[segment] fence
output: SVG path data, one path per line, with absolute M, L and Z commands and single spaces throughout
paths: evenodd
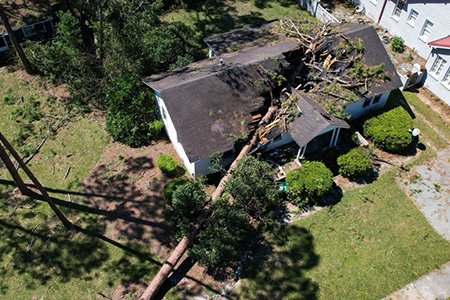
M 297 1 L 303 8 L 309 12 L 323 23 L 340 23 L 335 17 L 324 8 L 320 5 L 320 1 L 310 0 L 297 0 Z

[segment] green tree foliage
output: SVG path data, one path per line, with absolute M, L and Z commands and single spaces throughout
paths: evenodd
M 168 205 L 172 205 L 172 197 L 174 192 L 178 186 L 182 185 L 187 183 L 187 181 L 181 178 L 177 178 L 170 181 L 166 184 L 165 183 L 163 194 L 164 194 L 164 198 L 166 202 Z
M 372 168 L 373 162 L 367 156 L 364 150 L 360 148 L 353 148 L 348 152 L 338 157 L 337 162 L 339 169 L 339 173 L 348 178 L 355 179 L 363 175 Z
M 203 266 L 211 268 L 218 268 L 226 266 L 231 262 L 238 260 L 243 253 L 249 248 L 250 240 L 250 234 L 252 230 L 249 220 L 242 214 L 242 210 L 237 206 L 229 203 L 227 199 L 217 198 L 212 205 L 210 215 L 202 225 L 202 229 L 197 236 L 196 242 L 192 248 L 188 250 L 188 255 Z
M 332 173 L 323 163 L 315 161 L 306 161 L 302 163 L 302 167 L 287 173 L 286 180 L 288 184 L 287 195 L 288 193 L 288 199 L 298 206 L 303 205 L 309 202 L 317 199 L 324 195 L 332 187 L 333 181 Z
M 166 213 L 165 218 L 177 228 L 176 236 L 180 239 L 186 235 L 190 235 L 190 230 L 195 221 L 202 210 L 207 196 L 203 189 L 203 184 L 198 180 L 193 181 L 177 187 L 172 196 L 172 205 Z
M 262 223 L 262 225 L 273 226 L 273 209 L 280 201 L 278 193 L 274 183 L 274 172 L 269 164 L 247 154 L 243 159 L 239 160 L 236 168 L 232 171 L 232 175 L 228 182 L 225 184 L 224 191 L 232 195 L 236 205 L 242 209 L 246 215 Z
M 176 159 L 170 156 L 165 154 L 160 154 L 162 155 L 159 155 L 156 161 L 157 166 L 165 176 L 174 176 L 176 172 L 178 165 L 178 163 Z
M 391 49 L 395 52 L 399 53 L 403 53 L 405 50 L 404 40 L 400 37 L 395 36 L 392 38 L 391 45 Z
M 386 151 L 396 153 L 401 151 L 407 147 L 411 143 L 412 139 L 411 133 L 407 131 L 413 127 L 413 120 L 406 110 L 400 106 L 364 121 L 363 129 L 364 135 L 372 140 L 376 147 Z
M 152 140 L 157 139 L 164 124 L 157 119 L 156 112 L 157 108 L 152 93 L 140 82 L 139 78 L 132 76 L 121 76 L 110 84 L 106 99 L 108 107 L 106 121 L 106 130 L 114 139 L 122 142 L 130 146 L 136 147 L 148 144 Z
M 142 1 L 138 4 L 131 1 L 112 0 L 99 2 L 83 0 L 68 1 L 75 15 L 69 11 L 65 13 L 59 13 L 60 22 L 56 26 L 57 37 L 48 42 L 27 42 L 26 53 L 39 73 L 49 78 L 56 84 L 65 83 L 71 94 L 71 100 L 77 104 L 92 105 L 103 108 L 105 104 L 105 96 L 110 82 L 125 74 L 133 74 L 140 77 L 157 73 L 192 62 L 198 51 L 195 41 L 195 32 L 189 27 L 180 23 L 165 23 L 160 21 L 159 17 L 162 12 L 162 1 Z M 100 16 L 102 16 L 102 22 L 100 26 Z

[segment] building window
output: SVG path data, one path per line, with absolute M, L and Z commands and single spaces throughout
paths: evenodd
M 401 12 L 403 8 L 404 2 L 402 0 L 398 0 L 398 1 L 395 8 L 394 9 L 392 16 L 394 19 L 398 19 L 400 16 Z
M 419 37 L 420 38 L 424 41 L 426 41 L 427 40 L 433 26 L 433 23 L 428 20 L 426 20 L 423 27 Z
M 4 37 L 2 36 L 0 36 L 0 50 L 8 49 L 8 46 Z
M 418 12 L 412 9 L 411 10 L 411 11 L 408 17 L 407 21 L 410 25 L 414 26 L 418 16 Z
M 280 134 L 273 139 L 274 142 L 279 141 L 282 139 L 282 135 Z
M 430 73 L 436 76 L 437 77 L 439 76 L 446 63 L 446 62 L 443 58 L 438 55 L 430 71 Z
M 34 26 L 32 25 L 28 26 L 26 26 L 22 28 L 22 30 L 24 34 L 25 37 L 30 37 L 36 35 L 36 31 L 34 30 Z
M 443 81 L 442 79 L 442 84 L 443 84 L 448 88 L 450 88 L 450 68 L 449 68 L 444 76 Z
M 163 119 L 166 119 L 166 115 L 165 110 L 162 106 L 161 109 L 161 114 Z
M 378 103 L 380 101 L 381 97 L 381 95 L 376 95 L 378 96 L 373 97 L 372 105 Z
M 365 108 L 369 106 L 371 101 L 371 98 L 367 99 L 365 99 L 362 107 Z

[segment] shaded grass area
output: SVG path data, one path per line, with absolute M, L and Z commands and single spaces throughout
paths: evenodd
M 290 273 L 286 280 L 277 280 L 275 276 L 263 279 L 255 278 L 245 279 L 238 295 L 251 295 L 248 299 L 260 299 L 258 292 L 274 288 L 287 289 L 292 282 L 305 282 L 303 274 L 318 287 L 317 297 L 321 299 L 379 299 L 424 274 L 438 267 L 450 259 L 450 244 L 434 231 L 425 218 L 398 186 L 393 178 L 394 172 L 390 171 L 380 176 L 378 180 L 361 188 L 347 191 L 340 202 L 333 206 L 322 210 L 289 226 L 295 228 L 287 238 L 292 240 L 283 251 L 294 251 L 295 241 L 302 236 L 295 231 L 304 228 L 308 229 L 312 241 L 311 246 L 318 258 L 318 264 L 310 268 L 306 265 L 298 266 L 304 272 Z M 285 266 L 270 265 L 270 269 L 266 268 L 262 273 L 279 274 Z M 307 299 L 306 295 L 299 292 L 295 299 Z
M 201 40 L 212 35 L 243 27 L 254 24 L 258 24 L 275 19 L 281 19 L 285 17 L 302 20 L 306 19 L 312 22 L 319 22 L 306 11 L 303 10 L 297 2 L 293 0 L 280 0 L 262 1 L 258 0 L 242 1 L 233 1 L 207 0 L 209 1 L 195 2 L 182 8 L 173 10 L 167 13 L 162 19 L 167 22 L 181 22 L 193 28 L 198 35 L 198 40 L 200 45 L 206 54 L 206 44 Z
M 143 247 L 135 243 L 123 243 L 123 249 L 100 239 L 86 231 L 82 233 L 66 232 L 63 227 L 56 218 L 49 216 L 45 208 L 46 204 L 42 202 L 35 204 L 34 200 L 21 200 L 17 198 L 13 198 L 0 186 L 1 195 L 0 218 L 0 271 L 2 278 L 0 285 L 0 299 L 22 299 L 35 297 L 37 299 L 95 299 L 97 292 L 108 294 L 121 283 L 126 287 L 131 283 L 143 280 L 150 280 L 160 267 L 156 257 Z M 84 219 L 84 226 L 88 223 L 93 232 L 101 231 L 103 225 Z M 32 209 L 18 209 L 11 217 L 12 203 L 19 205 L 28 206 L 34 205 Z M 130 293 L 125 299 L 133 299 L 133 289 Z M 170 293 L 169 298 L 176 297 L 175 293 Z M 81 212 L 78 217 L 85 217 Z
M 58 206 L 72 222 L 86 229 L 79 232 L 67 232 L 46 203 L 22 196 L 11 185 L 11 177 L 4 167 L 0 169 L 0 299 L 97 299 L 99 292 L 107 295 L 119 285 L 123 284 L 126 295 L 124 299 L 136 298 L 133 283 L 151 279 L 159 268 L 159 261 L 145 247 L 136 243 L 112 240 L 102 235 L 107 229 L 106 222 L 99 222 L 99 215 L 95 208 L 82 210 Z M 70 112 L 56 100 L 55 90 L 44 88 L 37 77 L 24 76 L 19 72 L 8 73 L 3 67 L 0 71 L 0 130 L 10 140 L 21 155 L 28 156 L 44 137 L 49 137 L 40 150 L 28 164 L 37 177 L 50 191 L 51 196 L 75 205 L 82 201 L 81 181 L 87 175 L 101 155 L 103 148 L 111 142 L 99 122 L 89 117 L 72 117 L 56 132 L 49 132 L 48 128 L 58 122 L 59 118 L 43 117 L 42 113 L 59 117 Z M 24 109 L 24 105 L 30 97 L 36 105 L 35 111 L 40 111 L 40 118 L 29 120 L 15 116 L 15 111 Z M 177 298 L 176 293 L 170 292 L 168 298 Z M 22 178 L 28 179 L 21 170 Z M 71 170 L 64 179 L 69 166 Z

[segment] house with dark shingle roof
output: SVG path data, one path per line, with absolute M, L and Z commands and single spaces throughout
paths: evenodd
M 225 156 L 233 154 L 237 141 L 241 138 L 245 138 L 257 118 L 266 112 L 271 100 L 268 91 L 277 88 L 264 85 L 268 81 L 260 71 L 260 67 L 269 72 L 277 72 L 289 76 L 294 68 L 288 60 L 299 50 L 298 43 L 295 39 L 282 39 L 276 43 L 265 43 L 247 48 L 243 47 L 239 52 L 227 52 L 227 48 L 220 47 L 216 52 L 222 54 L 176 69 L 146 78 L 142 81 L 154 90 L 162 119 L 169 137 L 191 175 L 209 174 L 210 158 L 212 151 L 222 152 Z M 332 116 L 323 108 L 323 102 L 328 100 L 322 95 L 294 91 L 300 113 L 286 126 L 274 126 L 268 131 L 258 148 L 266 150 L 275 148 L 294 141 L 299 147 L 298 157 L 303 156 L 309 143 L 318 137 L 325 136 L 329 139 L 328 146 L 336 146 L 340 131 L 350 127 L 346 121 Z M 365 51 L 363 57 L 364 62 L 368 67 L 384 63 L 389 80 L 368 86 L 364 95 L 359 100 L 341 103 L 349 118 L 356 118 L 374 109 L 384 106 L 391 91 L 401 86 L 399 77 L 373 27 L 365 25 L 344 25 L 339 29 L 345 31 L 346 38 L 351 39 L 359 38 L 363 40 Z M 328 43 L 330 47 L 340 42 L 339 37 L 331 36 Z M 218 39 L 209 37 L 209 41 Z

